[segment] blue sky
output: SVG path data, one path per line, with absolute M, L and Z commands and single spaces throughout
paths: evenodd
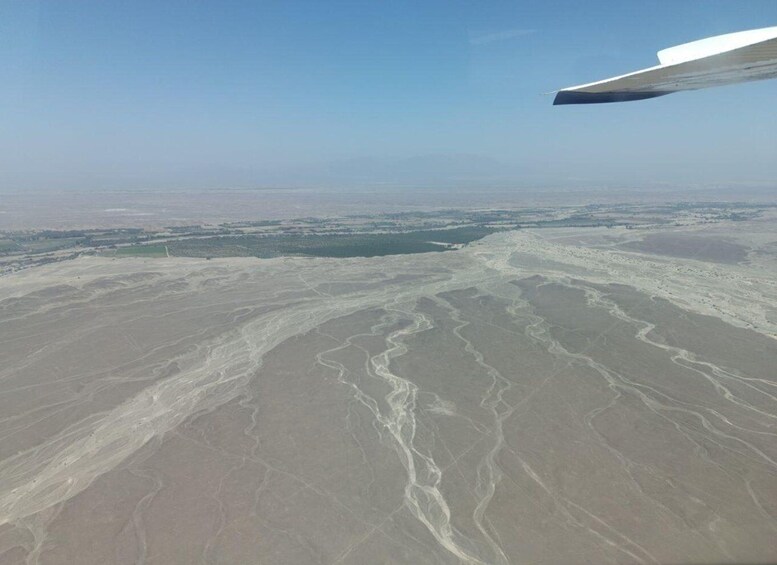
M 254 187 L 270 185 L 423 184 L 546 186 L 607 185 L 630 186 L 777 183 L 777 80 L 667 96 L 642 103 L 553 108 L 548 91 L 654 65 L 658 49 L 716 34 L 777 25 L 777 1 L 687 1 L 339 2 L 313 1 L 209 2 L 0 1 L 0 190 Z

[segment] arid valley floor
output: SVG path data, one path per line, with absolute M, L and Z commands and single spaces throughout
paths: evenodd
M 754 219 L 693 225 L 637 228 L 569 227 L 500 231 L 453 251 L 371 257 L 230 257 L 224 258 L 84 256 L 18 270 L 0 280 L 0 564 L 50 564 L 563 563 L 764 563 L 777 561 L 777 214 L 771 209 Z

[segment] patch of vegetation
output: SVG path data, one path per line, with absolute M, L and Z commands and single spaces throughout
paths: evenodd
M 0 232 L 0 256 L 20 259 L 8 262 L 10 270 L 94 253 L 121 256 L 162 257 L 168 255 L 190 257 L 275 257 L 284 256 L 361 257 L 444 251 L 479 239 L 491 233 L 508 229 L 607 227 L 623 226 L 627 229 L 650 224 L 691 225 L 724 221 L 740 222 L 757 218 L 764 210 L 776 208 L 773 204 L 698 202 L 633 204 L 625 203 L 510 209 L 451 209 L 317 218 L 313 217 L 279 220 L 250 220 L 213 225 L 172 226 L 166 229 L 118 228 L 71 230 L 28 230 Z
M 83 238 L 77 237 L 73 237 L 71 238 L 63 238 L 41 239 L 25 242 L 24 246 L 25 250 L 31 253 L 43 253 L 73 247 L 79 244 L 83 241 Z
M 167 252 L 166 247 L 162 245 L 134 245 L 132 246 L 116 248 L 115 255 L 120 256 L 131 256 L 154 257 L 167 257 Z
M 401 233 L 371 234 L 303 235 L 294 234 L 267 236 L 248 235 L 179 240 L 171 242 L 168 246 L 172 255 L 190 257 L 212 257 L 253 256 L 263 258 L 277 257 L 287 255 L 303 255 L 325 257 L 366 257 L 444 251 L 448 248 L 438 243 L 453 244 L 465 244 L 479 239 L 498 230 L 492 228 L 476 226 L 440 230 L 424 230 Z
M 627 222 L 620 222 L 608 218 L 594 219 L 587 217 L 577 217 L 573 216 L 568 218 L 556 220 L 539 221 L 534 224 L 526 227 L 548 228 L 555 227 L 612 227 L 622 225 L 627 225 Z
M 14 241 L 10 239 L 0 239 L 0 253 L 7 253 L 14 252 L 20 250 L 20 246 Z

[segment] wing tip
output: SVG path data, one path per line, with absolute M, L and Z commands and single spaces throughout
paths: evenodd
M 552 105 L 594 104 L 634 101 L 654 98 L 666 95 L 674 91 L 625 91 L 593 92 L 586 92 L 571 90 L 560 90 L 556 94 Z

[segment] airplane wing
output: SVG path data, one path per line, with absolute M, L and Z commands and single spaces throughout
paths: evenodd
M 663 50 L 658 52 L 659 65 L 638 71 L 596 82 L 563 89 L 557 92 L 553 105 L 617 102 L 648 99 L 684 90 L 690 90 L 777 77 L 777 26 L 711 37 Z

